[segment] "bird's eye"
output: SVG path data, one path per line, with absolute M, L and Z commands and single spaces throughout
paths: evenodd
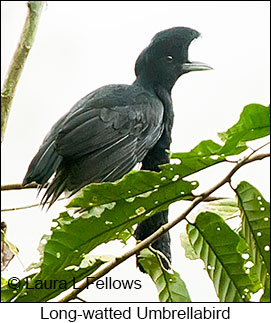
M 167 62 L 171 63 L 173 60 L 173 56 L 170 55 L 166 56 L 166 58 Z

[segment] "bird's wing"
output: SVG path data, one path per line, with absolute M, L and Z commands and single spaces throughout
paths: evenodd
M 56 149 L 59 154 L 65 158 L 77 159 L 86 155 L 95 155 L 95 152 L 105 149 L 111 151 L 119 147 L 118 142 L 121 146 L 126 143 L 125 138 L 129 137 L 129 142 L 135 139 L 139 145 L 145 145 L 147 150 L 154 145 L 157 140 L 155 133 L 161 128 L 163 113 L 163 107 L 160 101 L 153 96 L 131 86 L 119 86 L 106 86 L 94 92 L 96 94 L 82 99 L 71 111 L 66 117 L 56 138 Z M 154 133 L 154 136 L 147 137 Z
M 142 161 L 148 150 L 152 148 L 159 138 L 163 130 L 163 105 L 158 98 L 140 89 L 129 86 L 108 86 L 98 90 L 96 94 L 82 99 L 70 112 L 65 119 L 55 139 L 56 151 L 63 159 L 52 182 L 46 192 L 45 202 L 53 194 L 53 202 L 64 189 L 75 192 L 87 184 L 94 182 L 115 181 L 131 170 L 138 162 Z

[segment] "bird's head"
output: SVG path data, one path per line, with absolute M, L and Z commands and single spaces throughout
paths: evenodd
M 200 36 L 199 32 L 190 28 L 182 27 L 175 27 L 160 32 L 155 35 L 147 48 L 145 48 L 139 56 L 136 62 L 135 69 L 136 76 L 146 85 L 152 86 L 157 84 L 161 85 L 169 91 L 170 91 L 177 80 L 180 76 L 191 71 L 211 70 L 212 68 L 206 64 L 198 62 L 190 62 L 188 58 L 188 48 L 192 41 Z

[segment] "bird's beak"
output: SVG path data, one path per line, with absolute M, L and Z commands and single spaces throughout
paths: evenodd
M 212 70 L 213 68 L 205 63 L 199 62 L 193 61 L 195 62 L 189 62 L 185 63 L 182 65 L 182 69 L 184 72 L 197 71 Z

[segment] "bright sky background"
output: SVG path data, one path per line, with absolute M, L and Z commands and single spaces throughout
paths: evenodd
M 172 151 L 177 152 L 188 151 L 204 139 L 211 139 L 219 143 L 217 132 L 225 131 L 237 121 L 244 106 L 251 103 L 269 104 L 270 4 L 266 1 L 176 1 L 142 2 L 48 1 L 47 7 L 43 12 L 33 48 L 30 53 L 17 89 L 2 147 L 2 184 L 21 183 L 30 162 L 51 126 L 81 98 L 102 85 L 114 83 L 132 83 L 134 79 L 134 64 L 137 57 L 157 32 L 175 26 L 185 26 L 193 28 L 202 33 L 202 37 L 190 46 L 190 59 L 205 62 L 213 67 L 214 71 L 190 73 L 180 78 L 173 89 L 173 100 L 175 111 Z M 39 208 L 3 213 L 2 218 L 8 225 L 7 238 L 20 249 L 20 258 L 26 267 L 38 257 L 37 247 L 43 234 L 48 233 L 52 221 L 64 208 L 65 203 L 59 201 L 47 213 Z M 174 269 L 179 272 L 186 284 L 193 301 L 218 301 L 214 289 L 201 261 L 190 261 L 184 257 L 184 252 L 179 242 L 179 233 L 185 229 L 182 224 L 171 230 Z M 158 301 L 156 289 L 150 278 L 136 270 L 134 257 L 108 274 L 113 279 L 141 279 L 142 288 L 131 292 L 120 290 L 83 292 L 81 296 L 90 301 Z M 14 51 L 26 16 L 26 2 L 6 1 L 1 3 L 1 40 L 2 50 L 1 71 L 2 83 Z M 269 161 L 265 160 L 241 169 L 234 178 L 234 185 L 245 179 L 259 189 L 267 200 L 269 196 Z M 13 207 L 37 203 L 35 190 L 2 192 L 2 208 Z M 198 193 L 218 182 L 233 165 L 219 165 L 204 173 L 192 177 L 201 181 Z M 125 249 L 118 241 L 100 247 L 97 253 L 120 255 L 135 244 L 133 239 Z M 26 275 L 17 259 L 13 259 L 3 276 L 7 279 L 12 276 L 22 277 Z M 177 203 L 169 209 L 171 220 L 190 204 Z M 224 187 L 215 194 L 234 197 L 232 191 Z

